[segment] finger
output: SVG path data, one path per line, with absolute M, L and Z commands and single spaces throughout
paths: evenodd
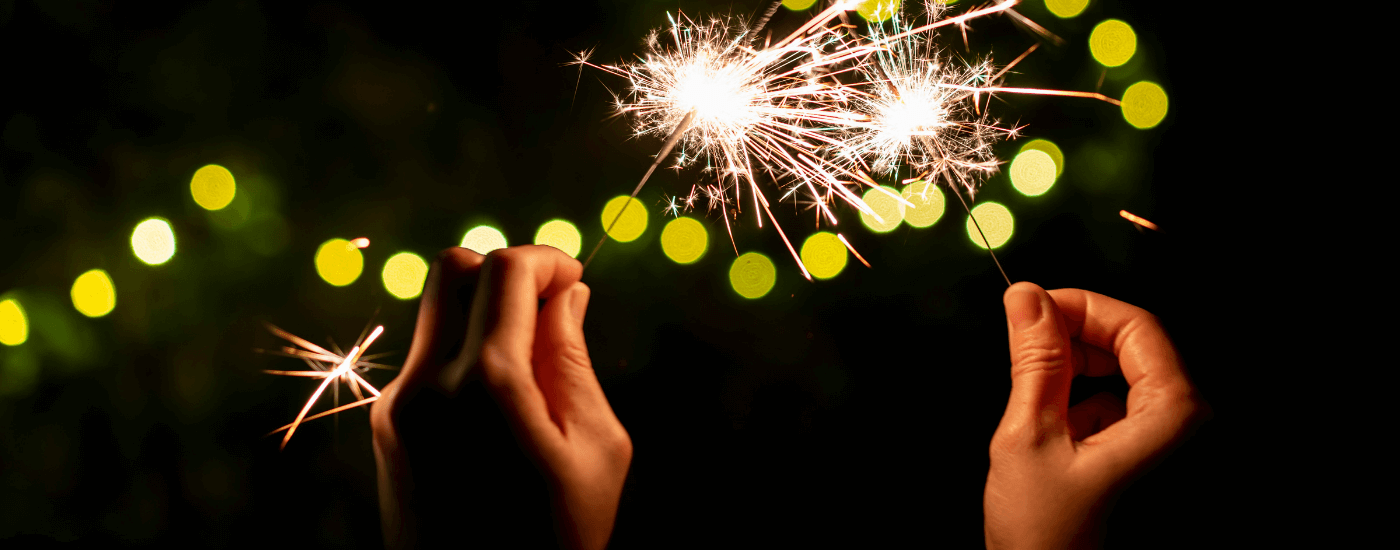
M 1106 462 L 1103 466 L 1127 471 L 1144 465 L 1163 453 L 1185 436 L 1192 424 L 1203 416 L 1205 405 L 1190 382 L 1178 354 L 1165 331 L 1155 317 L 1145 310 L 1100 294 L 1076 289 L 1060 289 L 1050 292 L 1064 314 L 1071 334 L 1076 334 L 1081 342 L 1109 351 L 1116 357 L 1119 368 L 1130 387 L 1126 407 L 1126 418 L 1084 441 L 1095 445 L 1097 456 Z
M 1075 374 L 1072 362 L 1073 353 L 1067 329 L 1054 301 L 1043 289 L 1031 283 L 1021 282 L 1008 289 L 1003 299 L 1007 314 L 1010 345 L 1012 386 L 1011 395 L 999 431 L 1006 430 L 1031 435 L 1030 441 L 1049 441 L 1053 435 L 1068 433 L 1065 422 L 1071 380 Z
M 1099 432 L 1124 418 L 1126 413 L 1124 403 L 1119 398 L 1108 392 L 1101 392 L 1071 407 L 1068 412 L 1068 421 L 1072 440 L 1079 441 Z
M 471 299 L 475 292 L 478 274 L 485 257 L 467 248 L 455 247 L 442 251 L 431 266 L 420 301 L 420 306 L 412 342 L 399 379 L 431 380 L 443 364 L 460 350 L 466 328 L 466 316 Z
M 582 328 L 590 291 L 584 283 L 574 283 L 570 288 L 549 300 L 541 310 L 535 344 L 535 377 L 548 404 L 552 419 L 562 427 L 565 423 L 587 426 L 597 425 L 596 419 L 615 418 L 592 366 Z
M 580 279 L 582 269 L 580 263 L 552 247 L 527 245 L 493 251 L 483 264 L 476 295 L 472 303 L 462 354 L 446 367 L 438 381 L 448 393 L 456 393 L 469 369 L 478 369 L 493 395 L 517 428 L 526 431 L 523 441 L 534 442 L 545 433 L 558 433 L 550 421 L 544 399 L 533 377 L 532 354 L 539 300 L 551 298 Z

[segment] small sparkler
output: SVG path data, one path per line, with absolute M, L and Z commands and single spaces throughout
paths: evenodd
M 301 359 L 312 369 L 303 371 L 263 370 L 269 374 L 298 377 L 319 378 L 322 382 L 307 401 L 293 422 L 274 430 L 267 435 L 286 432 L 281 443 L 281 449 L 285 447 L 300 424 L 374 402 L 379 398 L 381 392 L 360 375 L 370 369 L 395 369 L 389 366 L 369 361 L 389 354 L 365 355 L 365 351 L 383 332 L 383 326 L 376 326 L 372 332 L 366 327 L 368 334 L 362 333 L 356 343 L 348 353 L 343 353 L 332 343 L 333 352 L 268 323 L 267 328 L 275 335 L 292 343 L 297 347 L 285 346 L 277 350 L 254 350 L 259 352 Z M 311 409 L 328 387 L 332 389 L 336 406 L 328 410 L 308 416 Z M 346 384 L 357 401 L 344 405 L 339 405 L 339 386 L 333 384 L 338 381 Z

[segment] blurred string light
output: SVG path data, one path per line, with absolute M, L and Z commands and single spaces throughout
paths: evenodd
M 776 270 L 772 261 L 762 253 L 750 252 L 742 255 L 735 259 L 729 271 L 729 277 L 732 288 L 740 295 L 749 299 L 761 298 L 771 290 L 776 281 Z
M 1089 43 L 1091 54 L 1098 62 L 1106 67 L 1118 67 L 1128 62 L 1134 54 L 1136 49 L 1136 36 L 1131 26 L 1121 20 L 1109 19 L 1098 24 L 1091 33 Z
M 1039 150 L 1049 155 L 1056 165 L 1056 175 L 1057 177 L 1063 174 L 1065 167 L 1065 158 L 1061 149 L 1054 142 L 1044 139 L 1035 139 L 1026 143 L 1020 148 L 1019 152 L 1024 152 L 1030 150 Z
M 639 200 L 626 195 L 622 195 L 611 199 L 605 206 L 600 217 L 602 225 L 608 236 L 619 242 L 630 242 L 635 240 L 643 234 L 647 226 L 648 220 L 646 209 Z M 609 225 L 613 226 L 609 232 Z
M 576 259 L 581 249 L 581 234 L 575 225 L 567 220 L 555 219 L 542 224 L 537 231 L 534 238 L 534 244 L 551 246 L 560 250 Z
M 868 22 L 873 23 L 883 22 L 893 16 L 901 7 L 902 0 L 860 0 L 856 4 L 854 8 L 857 13 Z
M 232 202 L 236 193 L 236 185 L 234 177 L 231 172 L 222 166 L 211 164 L 197 170 L 191 180 L 191 193 L 196 203 L 207 210 L 216 211 L 224 208 Z
M 897 227 L 902 220 L 905 207 L 898 198 L 899 192 L 888 186 L 881 186 L 881 188 L 868 189 L 861 199 L 869 206 L 871 212 L 860 211 L 860 218 L 863 224 L 874 232 L 883 233 L 891 231 Z
M 1045 5 L 1050 12 L 1060 18 L 1072 18 L 1081 14 L 1088 6 L 1090 0 L 1045 0 Z
M 900 196 L 915 206 L 906 209 L 904 221 L 915 228 L 926 228 L 937 222 L 943 214 L 945 209 L 945 200 L 944 195 L 940 188 L 928 181 L 918 180 L 906 186 Z
M 708 242 L 708 234 L 703 224 L 693 218 L 682 216 L 674 219 L 667 223 L 662 231 L 660 239 L 662 249 L 665 255 L 673 261 L 680 264 L 689 264 L 697 261 L 707 252 Z
M 169 222 L 161 218 L 153 217 L 139 223 L 133 231 L 131 238 L 131 245 L 134 253 L 138 259 L 149 265 L 158 265 L 166 263 L 173 255 L 176 250 L 175 236 Z
M 0 343 L 9 346 L 17 346 L 23 344 L 28 338 L 28 322 L 26 314 L 17 299 L 9 298 L 0 301 Z
M 1052 187 L 1056 180 L 1056 162 L 1049 154 L 1037 149 L 1029 149 L 1021 152 L 1013 159 L 1009 171 L 1010 178 L 1014 187 L 1022 193 L 1028 196 L 1039 196 L 1045 193 Z
M 786 8 L 793 11 L 802 11 L 810 8 L 814 4 L 816 3 L 816 0 L 783 0 L 782 5 Z
M 1122 102 L 1122 112 L 1126 122 L 1139 129 L 1149 129 L 1155 127 L 1165 118 L 1168 108 L 1168 99 L 1166 93 L 1160 85 L 1146 80 L 1132 85 L 1125 91 Z
M 415 298 L 421 294 L 430 267 L 423 258 L 410 252 L 400 252 L 387 260 L 382 271 L 382 280 L 387 291 L 397 298 L 405 300 Z
M 321 244 L 315 255 L 314 262 L 318 275 L 328 283 L 334 286 L 346 286 L 356 281 L 362 272 L 364 260 L 361 251 L 345 239 L 333 238 Z
M 802 245 L 800 254 L 803 262 L 814 277 L 820 279 L 830 279 L 839 274 L 847 264 L 847 247 L 836 234 L 823 231 L 812 234 L 806 239 Z
M 116 302 L 116 294 L 114 284 L 106 272 L 100 269 L 93 269 L 82 274 L 75 281 L 71 289 L 70 293 L 75 309 L 86 316 L 95 318 L 107 315 L 114 309 Z
M 490 226 L 482 225 L 473 228 L 466 233 L 461 242 L 460 246 L 466 248 L 483 255 L 487 254 L 494 250 L 506 248 L 508 246 L 506 238 L 500 230 Z
M 979 247 L 986 249 L 989 240 L 993 249 L 1003 246 L 1011 238 L 1014 228 L 1014 220 L 1009 210 L 1004 206 L 995 202 L 984 202 L 972 208 L 971 214 L 966 222 L 966 228 L 970 239 Z M 973 220 L 974 216 L 980 224 L 981 230 L 986 236 L 986 242 L 982 239 Z

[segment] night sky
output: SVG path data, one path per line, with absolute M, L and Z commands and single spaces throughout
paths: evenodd
M 595 61 L 625 60 L 642 51 L 641 37 L 673 13 L 752 16 L 760 2 L 639 1 L 505 2 L 479 7 L 411 3 L 213 1 L 174 6 L 91 1 L 33 2 L 0 0 L 7 101 L 0 111 L 0 293 L 24 305 L 29 339 L 0 351 L 0 538 L 231 547 L 284 541 L 316 547 L 379 547 L 380 538 L 368 415 L 358 410 L 303 426 L 284 452 L 265 433 L 292 420 L 313 387 L 310 381 L 265 375 L 260 369 L 300 369 L 302 362 L 253 352 L 280 344 L 262 325 L 268 321 L 323 345 L 329 337 L 347 349 L 372 317 L 387 330 L 375 347 L 399 365 L 410 341 L 418 303 L 386 293 L 378 273 L 388 256 L 406 250 L 430 260 L 477 224 L 499 227 L 513 245 L 528 243 L 540 223 L 560 217 L 579 225 L 586 255 L 602 233 L 599 214 L 606 200 L 632 190 L 661 141 L 631 136 L 628 119 L 613 116 L 612 98 L 627 82 L 595 70 L 566 66 L 574 52 L 596 47 Z M 662 202 L 713 176 L 693 170 L 660 170 L 640 195 L 651 224 L 635 243 L 608 242 L 583 277 L 593 292 L 585 328 L 596 370 L 636 449 L 612 547 L 650 548 L 701 544 L 979 546 L 988 443 L 1006 402 L 1009 381 L 1002 278 L 986 253 L 970 242 L 956 201 L 934 227 L 874 234 L 843 206 L 841 229 L 874 268 L 851 261 L 838 277 L 813 283 L 802 278 L 775 231 L 747 210 L 733 223 L 736 248 L 766 253 L 777 266 L 777 285 L 760 300 L 744 300 L 728 284 L 733 252 L 719 215 L 692 212 L 710 231 L 710 251 L 693 265 L 677 265 L 661 252 Z M 1220 268 L 1219 204 L 1201 199 L 1201 186 L 1235 186 L 1235 174 L 1203 170 L 1203 143 L 1217 131 L 1205 46 L 1181 9 L 1096 0 L 1076 19 L 1057 19 L 1035 0 L 1020 11 L 1066 40 L 1063 46 L 1045 43 L 1010 75 L 1007 85 L 1092 91 L 1116 97 L 1140 79 L 1161 83 L 1172 101 L 1166 120 L 1150 131 L 1132 128 L 1114 105 L 1085 99 L 1001 95 L 991 103 L 994 115 L 1026 136 L 997 146 L 1007 162 L 1029 138 L 1050 139 L 1065 152 L 1066 170 L 1050 193 L 1030 198 L 1014 190 L 1005 172 L 987 180 L 976 200 L 1002 202 L 1016 215 L 1016 234 L 997 252 L 1011 279 L 1097 291 L 1156 312 L 1174 336 L 1202 393 L 1221 419 L 1234 415 L 1243 377 L 1220 346 L 1236 321 L 1235 267 Z M 1109 546 L 1181 547 L 1223 530 L 1244 489 L 1218 420 L 1126 492 L 1109 521 Z M 1037 41 L 1035 36 L 997 16 L 973 24 L 966 49 L 956 31 L 940 35 L 953 56 L 1009 61 Z M 368 236 L 363 276 L 344 288 L 322 282 L 311 260 L 321 242 Z M 1139 35 L 1134 60 L 1105 74 L 1088 52 L 1089 31 L 1108 17 L 1127 21 Z M 204 211 L 190 197 L 190 177 L 208 163 L 228 167 L 244 200 L 223 212 Z M 68 292 L 78 274 L 96 267 L 109 273 L 118 294 L 112 314 L 91 319 L 75 311 Z M 148 266 L 131 254 L 131 230 L 151 215 L 170 220 L 178 252 L 164 265 Z M 814 231 L 812 213 L 788 200 L 773 211 L 796 240 Z M 1122 379 L 1078 379 L 1074 400 L 1107 390 L 1126 395 Z M 1119 216 L 1121 208 L 1153 220 L 1166 232 L 1143 231 Z M 781 10 L 771 25 L 780 32 L 801 25 L 804 14 Z M 368 380 L 382 387 L 393 374 L 375 371 Z

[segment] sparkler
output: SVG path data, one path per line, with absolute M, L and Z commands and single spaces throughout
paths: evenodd
M 273 334 L 294 344 L 299 347 L 285 346 L 276 351 L 260 350 L 255 351 L 302 359 L 313 370 L 299 371 L 263 370 L 269 374 L 323 379 L 321 383 L 308 400 L 293 422 L 274 430 L 267 435 L 286 432 L 281 443 L 281 449 L 285 447 L 300 424 L 374 402 L 381 396 L 379 390 L 365 380 L 360 374 L 370 369 L 394 369 L 388 366 L 370 362 L 371 360 L 388 354 L 364 355 L 369 346 L 383 333 L 383 326 L 378 326 L 366 336 L 363 332 L 349 353 L 340 353 L 338 348 L 332 342 L 333 351 L 325 349 L 268 323 L 268 328 Z M 332 388 L 336 405 L 331 409 L 309 416 L 310 410 L 328 387 Z M 345 383 L 357 400 L 345 405 L 339 405 L 339 385 L 332 385 L 337 381 Z M 371 395 L 367 397 L 361 392 L 362 388 Z
M 802 190 L 809 194 L 819 222 L 838 223 L 830 205 L 837 198 L 880 220 L 854 190 L 866 185 L 889 194 L 908 209 L 915 205 L 879 186 L 871 175 L 891 176 L 908 167 L 918 176 L 903 181 L 944 182 L 972 216 L 963 192 L 973 197 L 980 183 L 1000 168 L 990 146 L 999 139 L 1015 137 L 1018 129 L 997 127 L 980 103 L 997 92 L 1094 98 L 1118 105 L 1119 101 L 1097 93 L 1002 86 L 1001 77 L 1035 47 L 996 73 L 989 61 L 967 64 L 940 57 L 930 32 L 951 25 L 965 30 L 970 19 L 1004 13 L 1043 36 L 1057 38 L 1012 9 L 1018 0 L 1007 0 L 947 18 L 942 3 L 925 3 L 928 22 L 919 26 L 902 24 L 894 13 L 892 34 L 872 23 L 870 36 L 862 40 L 846 25 L 827 26 L 854 6 L 854 2 L 835 2 L 785 38 L 753 49 L 754 31 L 724 18 L 697 23 L 683 16 L 670 18 L 668 33 L 653 32 L 646 40 L 648 53 L 635 64 L 597 65 L 582 53 L 575 61 L 626 78 L 632 84 L 626 96 L 615 98 L 616 111 L 633 117 L 635 136 L 666 136 L 665 144 L 631 195 L 635 197 L 673 148 L 681 146 L 674 165 L 679 169 L 705 158 L 706 170 L 717 172 L 717 183 L 704 186 L 711 211 L 718 205 L 733 245 L 730 205 L 736 213 L 743 208 L 743 188 L 748 187 L 760 228 L 765 216 L 772 222 L 805 277 L 812 278 L 770 209 L 770 202 L 756 183 L 755 172 L 765 172 L 787 188 L 783 200 Z M 586 267 L 606 239 L 606 234 L 584 263 Z M 992 249 L 988 250 L 1005 278 L 1005 272 Z

